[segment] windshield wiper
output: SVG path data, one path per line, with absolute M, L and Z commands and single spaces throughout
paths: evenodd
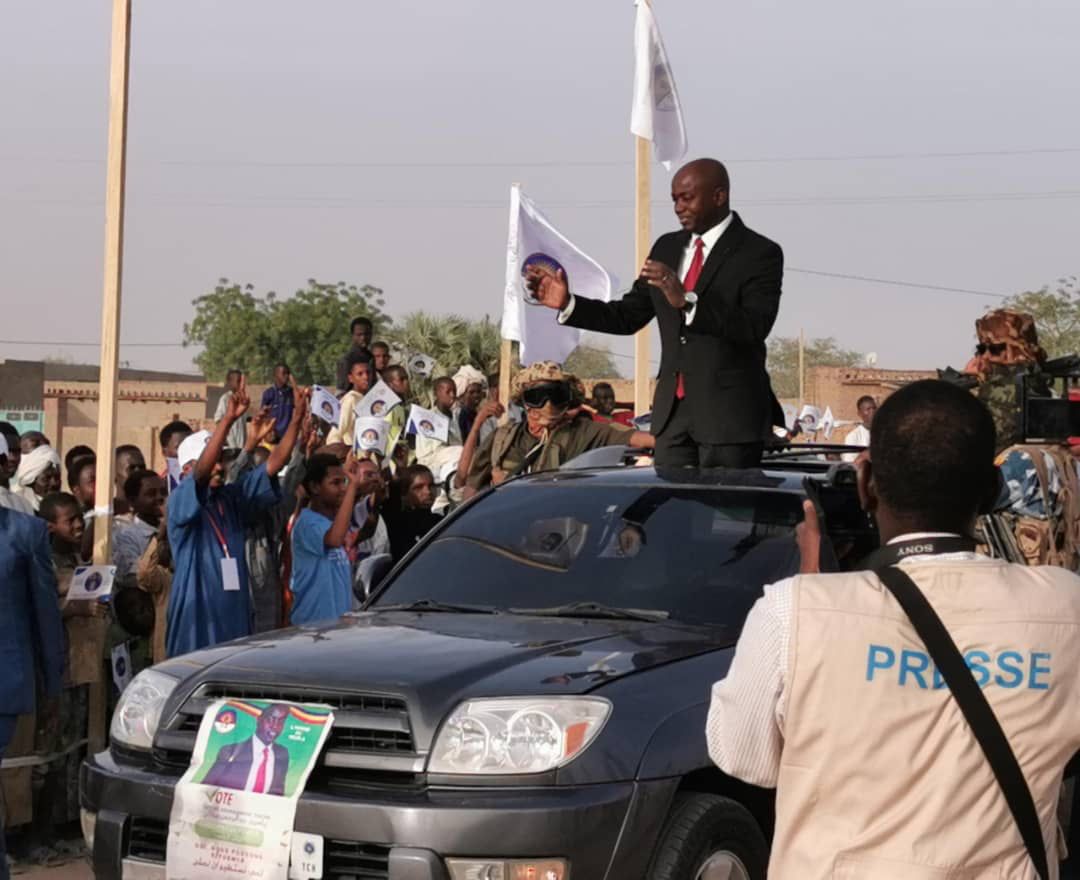
M 368 610 L 377 611 L 424 611 L 440 613 L 459 613 L 494 614 L 498 613 L 496 609 L 489 606 L 446 603 L 428 598 L 424 598 L 407 603 L 385 605 L 375 604 Z
M 616 607 L 590 601 L 580 601 L 560 606 L 545 608 L 512 608 L 508 611 L 514 614 L 553 617 L 596 618 L 647 621 L 667 620 L 670 616 L 667 611 L 647 609 L 633 609 Z

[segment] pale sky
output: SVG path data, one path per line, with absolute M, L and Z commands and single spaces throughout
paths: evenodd
M 193 300 L 223 277 L 290 294 L 308 278 L 383 286 L 392 316 L 415 310 L 498 316 L 501 310 L 509 185 L 517 179 L 561 229 L 623 280 L 634 278 L 630 110 L 633 6 L 630 0 L 394 0 L 134 0 L 123 342 L 178 343 Z M 814 0 L 653 0 L 685 111 L 691 156 L 713 155 L 729 164 L 733 205 L 748 225 L 782 244 L 788 267 L 776 334 L 836 337 L 843 346 L 878 353 L 882 367 L 961 366 L 971 350 L 974 318 L 997 299 L 800 274 L 798 268 L 1008 294 L 1080 271 L 1080 76 L 1075 53 L 1080 7 L 1074 0 Z M 0 338 L 48 345 L 0 345 L 0 358 L 58 356 L 96 363 L 97 350 L 56 345 L 56 341 L 95 342 L 100 320 L 110 0 L 9 0 L 0 16 Z M 190 349 L 123 347 L 120 358 L 142 368 L 192 369 Z M 667 202 L 668 174 L 654 165 L 654 236 L 676 227 Z M 614 352 L 630 353 L 630 340 L 611 339 Z

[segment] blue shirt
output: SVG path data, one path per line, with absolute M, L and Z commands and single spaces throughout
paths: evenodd
M 351 566 L 343 548 L 328 548 L 323 541 L 333 522 L 325 516 L 306 508 L 300 512 L 292 530 L 292 563 L 291 588 L 294 598 L 290 620 L 291 624 L 298 625 L 337 619 L 352 609 Z
M 47 529 L 44 521 L 0 506 L 0 670 L 0 717 L 34 712 L 36 670 L 41 669 L 45 695 L 53 696 L 60 692 L 66 651 L 57 584 L 52 562 Z
M 271 479 L 263 465 L 246 473 L 236 482 L 213 490 L 199 485 L 193 477 L 184 478 L 168 498 L 168 534 L 174 558 L 175 568 L 167 611 L 166 650 L 171 657 L 252 634 L 252 609 L 245 554 L 245 525 L 254 515 L 278 502 L 281 496 L 276 480 Z M 221 561 L 226 555 L 217 534 L 220 530 L 230 557 L 236 561 L 240 590 L 225 591 Z
M 261 406 L 270 408 L 270 413 L 274 419 L 274 426 L 279 442 L 284 435 L 289 425 L 294 407 L 292 388 L 287 385 L 282 388 L 272 385 L 263 392 L 261 400 Z

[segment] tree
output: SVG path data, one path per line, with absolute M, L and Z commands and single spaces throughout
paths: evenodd
M 617 377 L 621 375 L 612 353 L 606 347 L 579 345 L 568 355 L 563 367 L 578 377 L 585 379 L 608 378 Z
M 499 327 L 487 316 L 479 320 L 471 320 L 459 315 L 435 315 L 423 312 L 413 312 L 404 316 L 385 337 L 399 359 L 405 359 L 416 354 L 425 354 L 436 362 L 431 376 L 424 379 L 413 375 L 411 383 L 414 394 L 422 400 L 430 401 L 432 396 L 431 380 L 444 375 L 452 375 L 463 365 L 471 365 L 487 376 L 498 373 L 501 341 Z
M 385 305 L 381 289 L 367 285 L 359 287 L 341 282 L 329 284 L 310 279 L 307 286 L 288 299 L 280 299 L 271 291 L 261 298 L 250 284 L 242 286 L 223 278 L 212 292 L 194 300 L 195 316 L 184 328 L 184 345 L 201 345 L 205 349 L 193 359 L 210 381 L 223 381 L 227 369 L 241 369 L 256 381 L 269 381 L 274 365 L 282 361 L 288 364 L 297 380 L 304 384 L 315 382 L 333 385 L 337 362 L 349 346 L 349 324 L 354 317 L 367 315 L 373 322 L 376 334 L 385 333 L 392 321 L 382 310 Z
M 1076 275 L 1057 279 L 1054 291 L 1047 286 L 1035 291 L 1026 291 L 1004 300 L 1003 307 L 1031 314 L 1035 321 L 1040 343 L 1050 358 L 1080 353 L 1080 280 Z
M 774 337 L 769 339 L 767 365 L 774 392 L 781 399 L 795 399 L 799 393 L 799 339 L 790 337 Z M 856 351 L 842 349 L 832 337 L 807 340 L 805 347 L 805 365 L 807 369 L 814 366 L 836 366 L 847 367 L 854 366 L 862 361 L 863 355 Z

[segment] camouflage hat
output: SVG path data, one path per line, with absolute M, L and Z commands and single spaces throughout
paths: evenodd
M 1005 352 L 999 355 L 994 353 L 992 359 L 994 363 L 1009 365 L 1045 361 L 1046 354 L 1039 344 L 1034 318 L 1029 314 L 1006 309 L 992 310 L 976 321 L 976 331 L 979 343 L 988 346 L 1006 345 Z
M 584 387 L 580 380 L 572 374 L 565 372 L 559 364 L 551 361 L 540 361 L 532 364 L 519 371 L 514 377 L 512 384 L 512 397 L 514 401 L 520 402 L 522 391 L 531 385 L 548 382 L 566 382 L 570 385 L 576 400 L 581 401 L 585 400 L 585 392 Z

